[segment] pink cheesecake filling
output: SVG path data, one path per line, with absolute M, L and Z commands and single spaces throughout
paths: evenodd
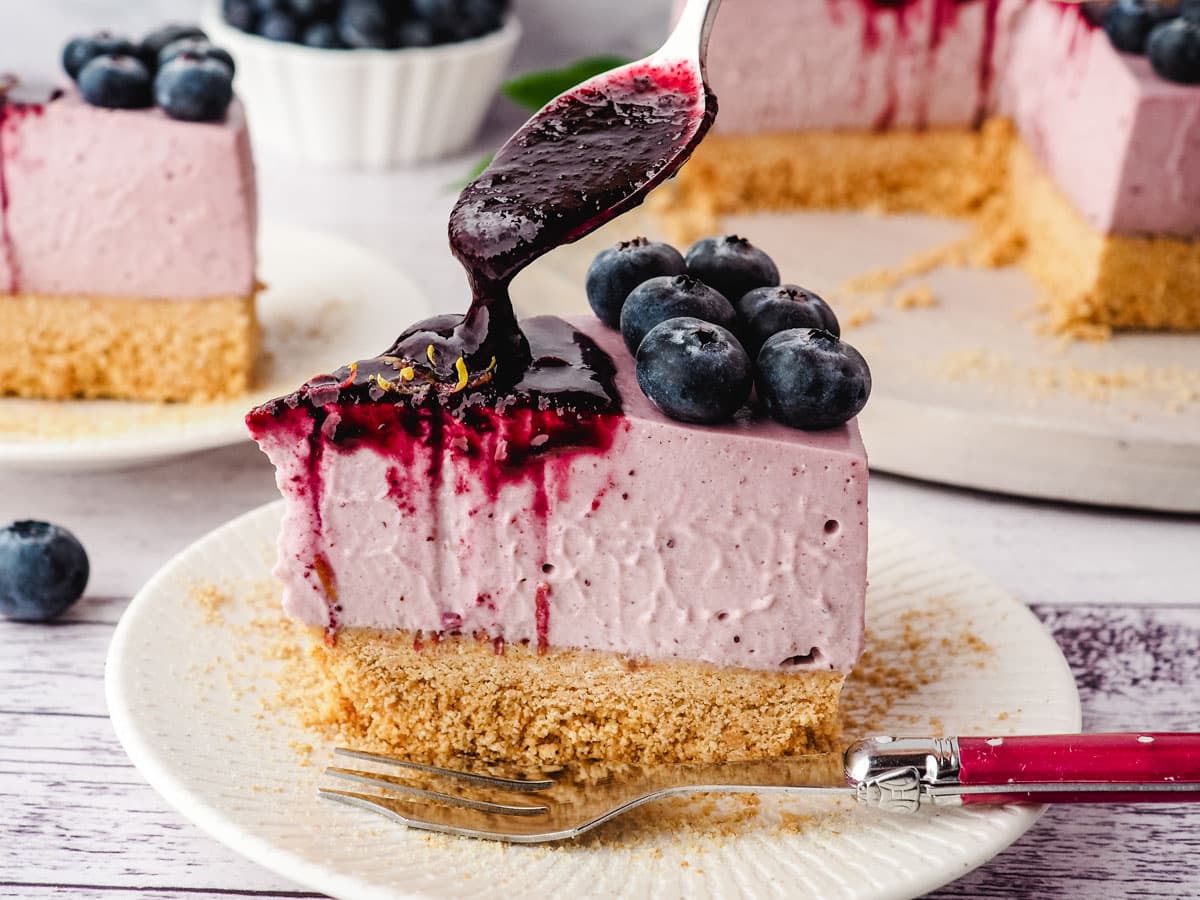
M 632 361 L 619 336 L 591 319 L 571 322 L 614 359 L 622 412 L 577 416 L 527 409 L 485 416 L 485 428 L 468 428 L 440 410 L 418 423 L 389 404 L 330 407 L 323 427 L 314 431 L 312 413 L 302 405 L 276 416 L 260 411 L 250 415 L 251 431 L 273 463 L 286 504 L 277 570 L 288 615 L 320 628 L 367 627 L 470 635 L 493 641 L 499 653 L 507 643 L 599 650 L 652 659 L 683 659 L 758 670 L 829 669 L 848 672 L 862 652 L 866 557 L 867 473 L 865 452 L 855 424 L 825 432 L 806 434 L 766 420 L 743 420 L 713 428 L 671 422 L 654 409 L 635 384 Z M 398 416 L 407 424 L 380 441 L 380 419 Z
M 1105 234 L 1165 233 L 1187 237 L 1200 233 L 1200 89 L 1159 79 L 1144 58 L 1116 52 L 1103 32 L 1089 24 L 1075 5 L 1044 0 L 914 0 L 886 5 L 875 0 L 814 0 L 802 3 L 778 3 L 773 0 L 725 0 L 710 46 L 708 69 L 712 86 L 723 101 L 718 133 L 742 133 L 972 126 L 991 113 L 1013 117 L 1026 143 L 1088 222 Z
M 76 294 L 182 299 L 249 295 L 255 286 L 256 195 L 253 163 L 244 111 L 236 99 L 220 124 L 173 121 L 158 109 L 132 111 L 103 109 L 86 104 L 72 87 L 61 97 L 38 107 L 7 107 L 0 112 L 0 165 L 3 181 L 3 251 L 0 255 L 0 291 L 8 293 Z

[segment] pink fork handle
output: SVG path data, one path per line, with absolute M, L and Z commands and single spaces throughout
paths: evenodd
M 1161 787 L 1173 783 L 1200 783 L 1200 733 L 1131 733 L 989 738 L 959 738 L 960 759 L 959 781 L 965 786 L 1013 785 L 1011 793 L 962 793 L 963 803 L 1037 802 L 1041 803 L 1200 802 L 1200 792 L 1170 791 Z M 1047 793 L 1020 792 L 1019 784 L 1100 783 L 1113 785 L 1113 791 L 1070 791 Z M 1121 785 L 1137 785 L 1137 789 L 1121 790 Z

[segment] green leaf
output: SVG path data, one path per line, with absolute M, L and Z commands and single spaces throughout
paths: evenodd
M 501 94 L 526 109 L 536 111 L 557 96 L 590 78 L 632 61 L 616 55 L 599 55 L 580 59 L 561 68 L 529 72 L 514 77 L 501 85 Z
M 447 189 L 457 191 L 461 191 L 484 171 L 492 161 L 494 157 L 495 153 L 489 153 L 480 159 L 462 179 L 447 185 Z

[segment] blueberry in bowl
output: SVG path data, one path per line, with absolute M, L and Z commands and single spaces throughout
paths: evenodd
M 474 139 L 495 96 L 521 34 L 508 0 L 442 0 L 435 2 L 384 0 L 209 0 L 203 25 L 212 42 L 229 49 L 237 65 L 237 91 L 245 103 L 256 142 L 311 164 L 348 168 L 380 169 L 443 158 L 464 150 Z

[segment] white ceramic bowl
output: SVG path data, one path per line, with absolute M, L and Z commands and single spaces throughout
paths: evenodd
M 465 148 L 474 139 L 505 72 L 522 31 L 512 14 L 500 30 L 470 41 L 432 47 L 391 50 L 326 50 L 272 41 L 237 30 L 222 20 L 219 0 L 208 4 L 202 25 L 212 41 L 232 53 L 238 68 L 234 86 L 246 107 L 253 139 L 257 145 L 319 165 L 378 169 L 447 157 Z

